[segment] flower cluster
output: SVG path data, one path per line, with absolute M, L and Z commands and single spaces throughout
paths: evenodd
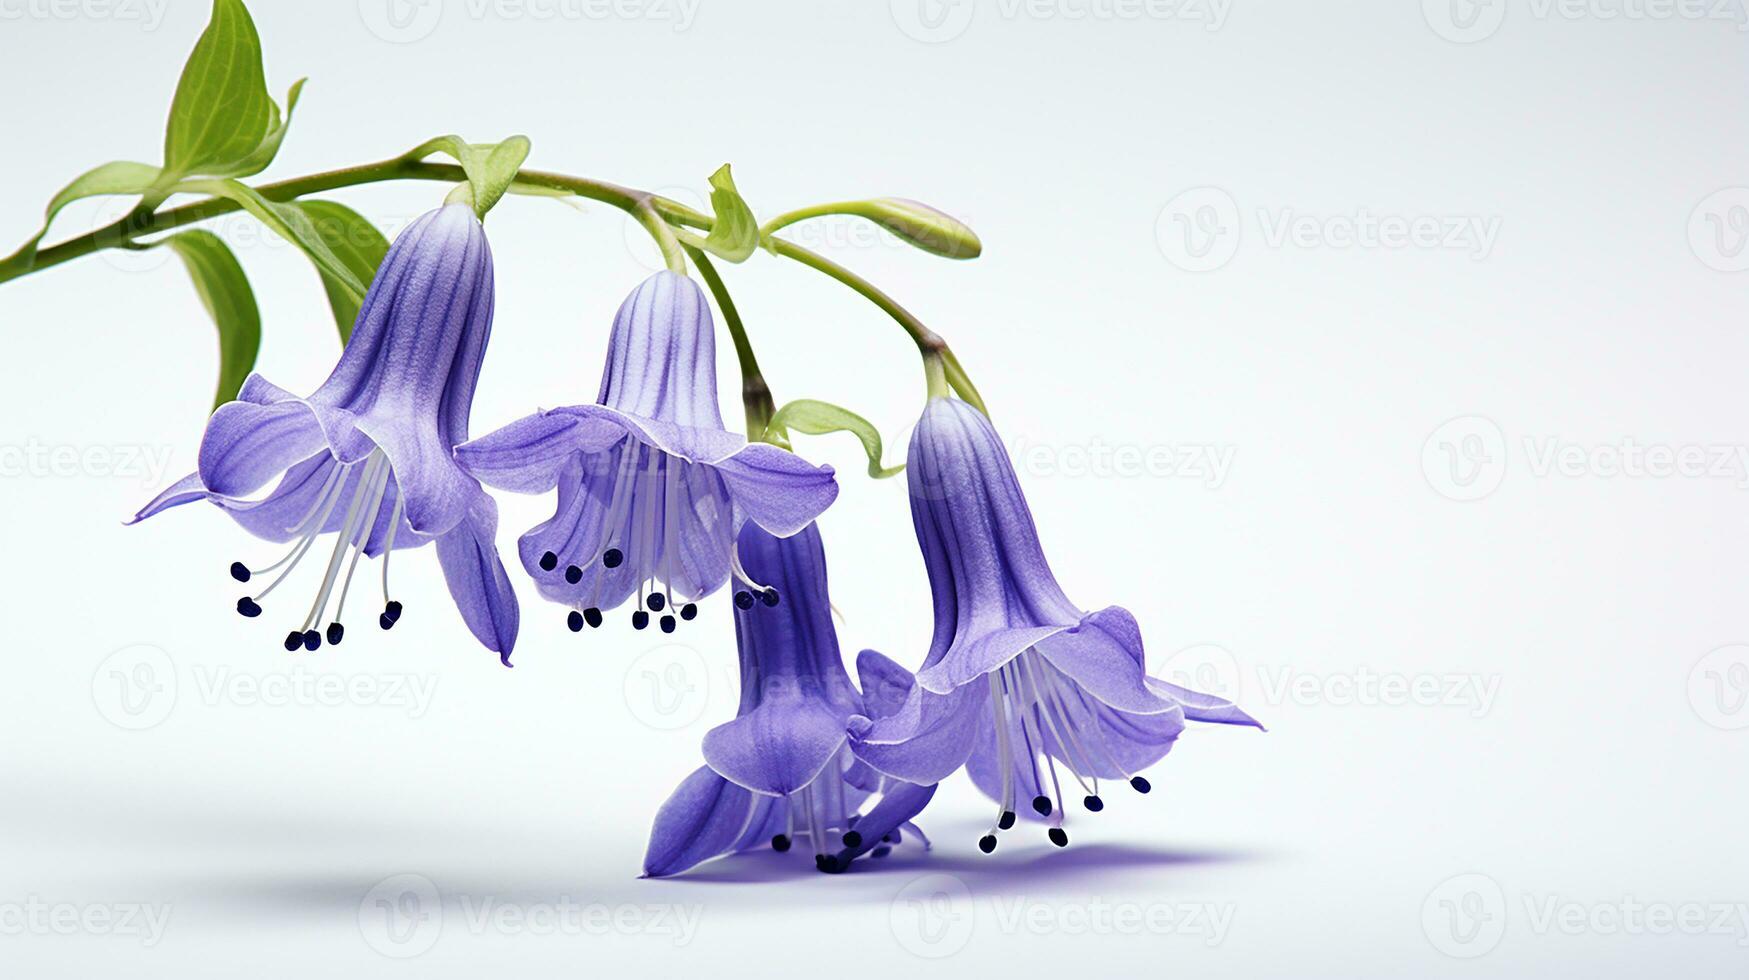
M 1068 600 L 1047 564 L 1025 499 L 1000 437 L 980 410 L 951 396 L 931 397 L 912 435 L 907 464 L 912 517 L 934 599 L 934 637 L 915 674 L 877 651 L 861 651 L 852 682 L 836 637 L 818 518 L 838 494 L 832 469 L 726 430 L 718 405 L 713 320 L 704 294 L 687 276 L 662 271 L 639 285 L 618 309 L 595 402 L 536 412 L 471 441 L 468 418 L 493 319 L 493 266 L 484 231 L 471 208 L 455 203 L 423 216 L 396 239 L 372 281 L 350 342 L 326 382 L 302 398 L 255 375 L 207 423 L 196 470 L 149 503 L 134 520 L 198 499 L 214 503 L 254 536 L 291 546 L 277 561 L 229 565 L 238 583 L 263 583 L 235 603 L 241 616 L 263 617 L 280 587 L 326 534 L 334 539 L 308 611 L 293 608 L 283 646 L 310 651 L 343 642 L 346 604 L 360 557 L 381 558 L 381 629 L 393 628 L 404 607 L 389 594 L 389 555 L 433 543 L 452 598 L 471 633 L 508 666 L 520 624 L 518 601 L 496 546 L 496 506 L 482 485 L 525 495 L 557 491 L 554 516 L 521 535 L 517 555 L 542 597 L 563 607 L 570 631 L 601 628 L 608 613 L 629 606 L 631 626 L 670 633 L 698 616 L 699 603 L 730 585 L 742 680 L 738 716 L 705 735 L 702 766 L 686 778 L 658 812 L 643 866 L 647 876 L 675 875 L 713 858 L 758 848 L 809 853 L 820 870 L 839 873 L 864 854 L 879 859 L 904 840 L 928 841 L 912 823 L 943 781 L 962 768 L 997 807 L 979 847 L 988 854 L 1020 816 L 1045 823 L 1050 841 L 1064 847 L 1070 795 L 1092 813 L 1105 809 L 1101 779 L 1149 792 L 1143 771 L 1168 753 L 1187 721 L 1257 726 L 1234 704 L 1148 677 L 1138 623 L 1119 606 L 1088 612 Z

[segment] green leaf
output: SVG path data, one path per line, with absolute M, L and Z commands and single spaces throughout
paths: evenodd
M 789 428 L 812 436 L 842 431 L 852 433 L 862 444 L 868 459 L 868 474 L 877 480 L 893 476 L 904 470 L 904 465 L 883 468 L 881 464 L 883 445 L 879 432 L 868 420 L 848 410 L 822 401 L 803 399 L 787 403 L 773 416 L 768 428 L 784 434 Z
M 304 200 L 295 203 L 311 221 L 330 250 L 349 270 L 360 283 L 370 283 L 389 247 L 389 242 L 369 221 L 347 206 L 327 200 Z M 343 345 L 348 342 L 362 301 L 351 294 L 345 286 L 318 267 Z
M 712 188 L 711 203 L 715 216 L 711 230 L 702 243 L 702 247 L 725 260 L 738 263 L 751 256 L 759 244 L 759 231 L 757 222 L 751 210 L 735 188 L 729 164 L 724 164 L 708 179 Z
M 284 132 L 280 114 L 266 87 L 259 38 L 250 15 L 240 0 L 214 0 L 211 19 L 186 63 L 180 78 L 166 127 L 164 166 L 169 175 L 244 176 L 260 171 L 272 157 Z
M 282 237 L 302 249 L 326 279 L 331 277 L 337 286 L 360 303 L 366 290 L 365 282 L 325 239 L 308 213 L 295 203 L 279 203 L 268 200 L 253 189 L 234 180 L 187 181 L 175 187 L 176 192 L 205 193 L 235 201 Z
M 285 113 L 282 121 L 277 105 L 270 103 L 272 114 L 268 132 L 253 152 L 227 171 L 224 175 L 242 177 L 259 173 L 267 167 L 276 156 L 291 122 L 291 118 L 306 79 L 299 79 L 288 92 Z
M 45 210 L 44 222 L 39 232 L 0 265 L 17 264 L 27 270 L 33 263 L 38 246 L 58 213 L 66 206 L 74 201 L 95 196 L 142 194 L 161 178 L 160 168 L 129 161 L 115 161 L 95 168 L 78 177 L 55 195 Z
M 234 399 L 255 362 L 261 339 L 260 314 L 246 275 L 229 247 L 215 235 L 203 230 L 192 230 L 169 237 L 160 243 L 174 250 L 186 267 L 202 302 L 217 328 L 220 353 L 219 378 L 213 404 L 214 409 Z
M 468 178 L 468 183 L 451 196 L 452 202 L 458 198 L 473 206 L 478 217 L 483 218 L 506 192 L 529 153 L 531 144 L 525 136 L 513 136 L 498 144 L 468 144 L 455 134 L 432 138 L 406 155 L 409 159 L 420 160 L 436 152 L 442 152 L 457 160 Z

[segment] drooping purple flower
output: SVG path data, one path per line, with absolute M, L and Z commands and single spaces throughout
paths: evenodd
M 750 521 L 778 536 L 793 534 L 823 512 L 838 493 L 830 466 L 816 467 L 786 451 L 727 432 L 718 409 L 713 322 L 703 293 L 687 276 L 661 271 L 645 281 L 625 300 L 615 317 L 597 403 L 538 412 L 457 448 L 458 461 L 490 486 L 524 494 L 559 489 L 555 516 L 523 535 L 518 546 L 522 562 L 546 598 L 570 607 L 566 622 L 573 631 L 601 625 L 603 612 L 636 598 L 633 626 L 643 630 L 654 612 L 664 633 L 697 615 L 696 602 L 725 584 L 735 567 L 734 543 L 742 522 Z M 743 590 L 736 604 L 752 603 L 754 596 Z
M 907 701 L 888 717 L 852 719 L 851 744 L 858 758 L 889 776 L 920 783 L 939 782 L 964 764 L 977 786 L 999 804 L 995 825 L 978 843 L 987 854 L 996 847 L 996 831 L 1012 828 L 1021 800 L 1049 824 L 1049 838 L 1066 846 L 1064 790 L 1080 787 L 1087 810 L 1103 810 L 1098 780 L 1124 779 L 1144 794 L 1151 786 L 1139 773 L 1165 755 L 1189 720 L 1262 727 L 1234 704 L 1147 677 L 1140 630 L 1130 613 L 1115 605 L 1089 614 L 1067 599 L 1046 562 L 1031 515 L 1000 437 L 983 414 L 959 399 L 932 398 L 913 434 L 907 460 L 914 525 L 931 584 L 935 620 L 933 641 Z
M 130 523 L 199 499 L 217 504 L 253 535 L 273 542 L 296 542 L 283 558 L 262 567 L 233 562 L 231 576 L 244 583 L 277 571 L 268 585 L 236 603 L 241 615 L 259 616 L 265 601 L 303 561 L 323 533 L 337 535 L 309 611 L 285 639 L 286 650 L 317 649 L 324 635 L 317 630 L 332 599 L 335 611 L 325 630 L 330 645 L 342 641 L 342 614 L 360 555 L 383 556 L 383 607 L 378 623 L 386 631 L 399 619 L 403 604 L 388 597 L 388 554 L 434 542 L 452 596 L 471 632 L 507 665 L 518 630 L 518 605 L 495 546 L 496 508 L 479 484 L 453 461 L 453 448 L 468 438 L 469 415 L 493 314 L 493 265 L 486 237 L 471 208 L 457 203 L 429 212 L 399 235 L 374 276 L 349 342 L 328 379 L 309 398 L 300 398 L 251 373 L 234 401 L 221 406 L 209 420 L 199 451 L 198 468 L 146 505 Z M 277 477 L 275 487 L 263 497 L 250 496 Z
M 863 651 L 857 660 L 863 686 L 860 693 L 845 671 L 831 615 L 823 550 L 817 528 L 813 524 L 783 540 L 750 523 L 739 533 L 739 551 L 746 575 L 786 596 L 779 605 L 754 604 L 735 613 L 741 670 L 741 699 L 737 718 L 708 732 L 702 745 L 706 764 L 686 779 L 658 813 L 645 859 L 646 876 L 675 875 L 711 858 L 768 845 L 783 852 L 805 839 L 819 870 L 838 873 L 863 852 L 883 856 L 891 845 L 932 797 L 936 787 L 885 778 L 854 759 L 847 747 L 846 724 L 852 716 L 883 717 L 905 700 L 913 684 L 910 673 L 875 651 Z M 860 808 L 877 792 L 882 798 L 864 815 Z

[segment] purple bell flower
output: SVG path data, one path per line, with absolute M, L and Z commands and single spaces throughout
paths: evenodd
M 907 461 L 913 519 L 932 589 L 935 625 L 931 646 L 906 702 L 886 717 L 852 719 L 851 744 L 858 758 L 886 775 L 918 783 L 939 782 L 964 764 L 978 787 L 999 804 L 993 828 L 978 841 L 986 854 L 996 848 L 996 831 L 1012 828 L 1018 812 L 1046 820 L 1052 842 L 1066 846 L 1064 793 L 1079 790 L 1089 812 L 1105 808 L 1098 780 L 1124 780 L 1144 794 L 1151 786 L 1139 773 L 1168 753 L 1188 718 L 1202 722 L 1262 726 L 1229 702 L 1147 677 L 1140 630 L 1131 614 L 1118 606 L 1087 613 L 1064 596 L 1044 556 L 1031 515 L 1001 439 L 984 414 L 963 401 L 939 397 L 930 401 L 912 437 Z
M 237 611 L 251 618 L 312 550 L 318 537 L 334 532 L 336 539 L 309 611 L 285 639 L 286 650 L 317 649 L 324 635 L 317 631 L 332 600 L 334 612 L 325 632 L 329 644 L 339 643 L 348 592 L 360 555 L 383 556 L 383 608 L 377 622 L 386 631 L 400 618 L 402 606 L 388 595 L 388 554 L 434 542 L 452 596 L 471 632 L 507 665 L 518 632 L 518 605 L 495 546 L 496 504 L 455 462 L 452 448 L 467 439 L 469 415 L 493 314 L 493 266 L 487 239 L 471 208 L 457 204 L 431 211 L 409 226 L 388 250 L 364 300 L 351 338 L 329 378 L 309 398 L 300 398 L 251 373 L 235 400 L 214 411 L 201 441 L 197 469 L 146 505 L 129 524 L 197 499 L 213 502 L 257 538 L 295 544 L 281 560 L 257 568 L 234 562 L 230 574 L 243 583 L 277 571 L 264 589 L 238 600 Z M 260 498 L 251 495 L 277 477 L 275 488 Z
M 909 822 L 933 797 L 935 785 L 918 785 L 886 778 L 854 759 L 847 747 L 846 724 L 851 717 L 883 717 L 904 702 L 913 686 L 910 673 L 875 651 L 863 651 L 857 662 L 863 690 L 854 686 L 844 668 L 830 610 L 823 550 L 817 528 L 812 523 L 790 538 L 779 539 L 750 523 L 739 535 L 739 550 L 746 572 L 782 591 L 786 599 L 775 606 L 757 603 L 735 612 L 741 672 L 739 717 L 708 732 L 702 745 L 706 764 L 688 777 L 659 811 L 645 857 L 646 876 L 675 875 L 711 858 L 766 846 L 785 852 L 805 840 L 819 870 L 836 873 L 865 852 L 883 855 L 908 830 L 922 838 Z M 865 814 L 861 808 L 877 792 L 881 799 Z
M 688 277 L 663 271 L 648 278 L 625 300 L 615 317 L 597 403 L 537 412 L 458 448 L 457 458 L 467 470 L 492 487 L 524 494 L 559 489 L 555 515 L 520 538 L 520 557 L 545 598 L 571 607 L 566 620 L 573 631 L 602 624 L 602 613 L 635 598 L 634 627 L 644 629 L 655 612 L 665 633 L 697 615 L 696 603 L 726 583 L 736 566 L 734 542 L 742 524 L 749 521 L 778 536 L 794 534 L 826 509 L 838 493 L 831 466 L 816 467 L 785 450 L 729 433 L 718 407 L 713 322 L 703 293 Z M 738 594 L 737 605 L 779 597 L 763 590 Z

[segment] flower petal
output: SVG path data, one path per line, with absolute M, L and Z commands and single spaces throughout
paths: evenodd
M 130 519 L 123 523 L 131 525 L 171 508 L 200 500 L 207 499 L 210 495 L 201 481 L 198 473 L 191 473 L 174 483 L 159 494 L 143 507 Z
M 566 467 L 580 455 L 600 452 L 626 436 L 625 427 L 613 419 L 593 418 L 562 410 L 535 413 L 455 448 L 455 457 L 465 470 L 488 486 L 516 493 L 542 493 L 554 488 Z
M 715 464 L 738 453 L 747 445 L 744 437 L 720 428 L 688 425 L 644 416 L 603 405 L 581 405 L 552 410 L 554 414 L 564 414 L 604 431 L 606 426 L 616 426 L 639 441 L 692 462 Z
M 714 329 L 707 300 L 697 283 L 685 276 L 662 270 L 650 276 L 625 299 L 615 316 L 597 402 L 646 418 L 717 431 L 723 430 L 717 391 Z
M 705 861 L 752 846 L 757 842 L 777 799 L 754 794 L 729 782 L 707 767 L 701 767 L 689 775 L 661 807 L 654 822 L 643 865 L 646 877 L 661 877 L 681 873 Z
M 1121 607 L 1112 606 L 1088 615 L 1076 625 L 1037 642 L 1034 646 L 1044 659 L 1097 699 L 1118 710 L 1140 714 L 1156 713 L 1170 710 L 1176 703 L 1152 691 L 1145 682 L 1143 669 L 1144 655 L 1139 626 L 1132 615 Z
M 403 514 L 410 527 L 421 534 L 442 535 L 467 518 L 476 498 L 482 496 L 479 483 L 456 463 L 451 449 L 433 428 L 434 419 L 421 418 L 405 424 L 377 418 L 360 417 L 357 428 L 378 445 L 387 457 L 393 474 L 402 495 Z
M 990 630 L 958 638 L 942 657 L 916 674 L 917 683 L 926 690 L 939 694 L 946 694 L 972 682 L 1007 663 L 1026 649 L 1069 628 L 1065 626 L 1054 625 Z
M 738 512 L 774 535 L 784 537 L 794 534 L 814 520 L 829 507 L 839 493 L 833 469 L 830 465 L 814 466 L 795 454 L 764 443 L 747 444 L 734 455 L 713 464 L 725 484 Z
M 873 649 L 865 649 L 858 654 L 856 666 L 865 708 L 864 714 L 871 719 L 881 719 L 898 713 L 916 684 L 912 673 L 891 659 Z
M 451 595 L 469 628 L 480 642 L 498 654 L 507 667 L 519 628 L 519 606 L 495 545 L 496 519 L 495 503 L 482 492 L 476 491 L 475 498 L 462 521 L 437 539 L 437 552 Z
M 300 460 L 306 459 L 326 447 L 326 440 L 313 410 L 298 401 L 282 401 L 269 404 L 235 401 L 220 406 L 209 419 L 198 454 L 198 472 L 206 489 L 221 496 L 240 497 L 253 492 Z
M 963 687 L 945 696 L 933 694 L 920 687 L 914 688 L 897 713 L 875 721 L 861 716 L 850 718 L 850 746 L 857 757 L 883 773 L 904 781 L 922 784 L 938 783 L 963 765 L 970 753 L 988 691 L 983 685 Z
M 1264 726 L 1233 703 L 1218 697 L 1198 692 L 1152 677 L 1146 677 L 1145 681 L 1150 690 L 1179 704 L 1186 719 L 1204 723 L 1242 725 L 1252 726 L 1264 731 Z
M 835 759 L 846 740 L 845 717 L 828 703 L 791 686 L 780 692 L 767 691 L 757 708 L 707 732 L 702 747 L 707 764 L 720 775 L 747 789 L 767 794 L 788 795 L 808 785 Z
M 927 806 L 938 788 L 936 784 L 924 785 L 895 781 L 889 783 L 880 800 L 871 810 L 856 821 L 855 828 L 861 837 L 862 843 L 857 848 L 846 848 L 838 852 L 837 857 L 841 866 L 882 844 L 885 838 L 896 833 Z
M 1091 757 L 1091 775 L 1102 778 L 1117 779 L 1146 769 L 1168 753 L 1184 727 L 1182 710 L 1175 704 L 1166 712 L 1135 714 L 1115 709 L 1070 684 L 1060 687 L 1076 737 Z M 1062 759 L 1061 748 L 1053 746 L 1053 754 Z

